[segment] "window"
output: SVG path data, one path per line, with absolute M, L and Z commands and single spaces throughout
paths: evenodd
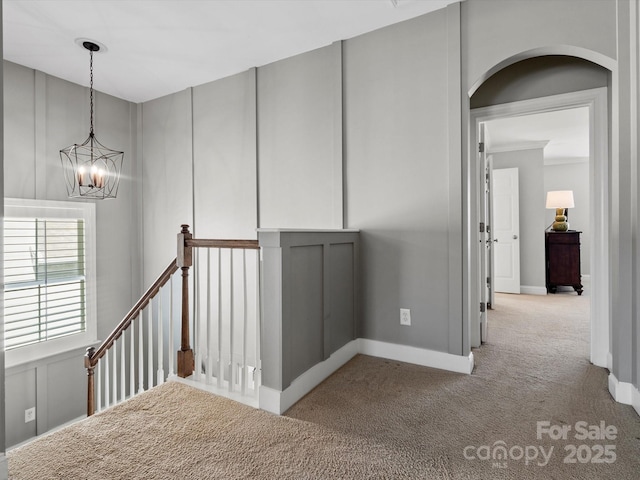
M 4 291 L 5 297 L 4 312 L 5 346 L 8 366 L 22 363 L 76 348 L 85 348 L 96 340 L 95 291 L 95 205 L 86 203 L 79 203 L 5 199 L 4 238 Z

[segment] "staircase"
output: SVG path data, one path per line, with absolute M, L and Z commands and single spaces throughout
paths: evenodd
M 257 407 L 260 382 L 260 258 L 258 240 L 228 240 L 194 239 L 187 225 L 183 225 L 178 237 L 178 254 L 98 348 L 88 347 L 84 361 L 87 372 L 87 415 L 106 409 L 170 379 L 176 379 Z

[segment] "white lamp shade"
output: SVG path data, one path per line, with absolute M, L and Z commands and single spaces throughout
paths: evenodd
M 575 206 L 574 203 L 573 191 L 551 191 L 547 192 L 546 203 L 546 208 L 550 209 L 567 208 L 572 208 Z

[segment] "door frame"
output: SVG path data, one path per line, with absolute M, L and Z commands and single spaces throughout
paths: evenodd
M 469 136 L 470 142 L 468 172 L 468 179 L 478 179 L 479 162 L 473 152 L 477 151 L 479 124 L 493 119 L 562 110 L 579 107 L 587 107 L 589 111 L 589 138 L 590 146 L 589 171 L 590 202 L 591 280 L 591 325 L 590 360 L 594 365 L 611 368 L 610 341 L 610 269 L 608 233 L 610 229 L 608 213 L 609 205 L 609 150 L 608 127 L 608 91 L 606 87 L 593 89 L 532 99 L 470 110 L 470 121 Z M 469 315 L 469 338 L 471 347 L 480 346 L 479 325 L 475 324 L 477 316 Z M 469 232 L 471 245 L 476 244 L 480 241 L 480 235 L 471 210 L 469 209 Z M 468 201 L 478 201 L 478 195 L 482 188 L 476 184 L 470 190 Z M 469 272 L 471 281 L 481 281 L 477 274 L 480 268 L 472 268 Z M 470 266 L 481 264 L 482 258 L 470 258 Z M 475 305 L 474 299 L 470 297 L 469 306 Z M 469 294 L 473 295 L 474 289 L 470 289 Z M 469 249 L 472 257 L 474 249 Z
M 486 249 L 491 247 L 489 241 L 490 237 L 489 230 L 491 227 L 487 219 L 486 192 L 487 189 L 485 172 L 487 161 L 487 148 L 486 125 L 479 123 L 477 128 L 478 136 L 478 145 L 483 147 L 477 149 L 480 167 L 478 170 L 479 176 L 478 181 L 479 189 L 478 202 L 477 204 L 479 221 L 484 224 L 484 228 L 480 227 L 479 232 L 478 257 L 484 260 L 478 264 L 479 281 L 478 284 L 479 298 L 481 303 L 479 323 L 480 333 L 480 343 L 486 342 L 488 333 L 488 318 L 487 309 L 489 303 L 487 283 L 489 266 L 487 260 L 487 254 Z

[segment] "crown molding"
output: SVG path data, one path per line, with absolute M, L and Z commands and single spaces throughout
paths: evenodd
M 568 165 L 569 164 L 584 164 L 589 162 L 589 157 L 570 157 L 550 158 L 544 157 L 544 166 Z
M 533 141 L 514 143 L 509 144 L 496 147 L 489 147 L 488 154 L 501 153 L 526 150 L 544 149 L 550 141 L 544 140 L 542 141 Z

